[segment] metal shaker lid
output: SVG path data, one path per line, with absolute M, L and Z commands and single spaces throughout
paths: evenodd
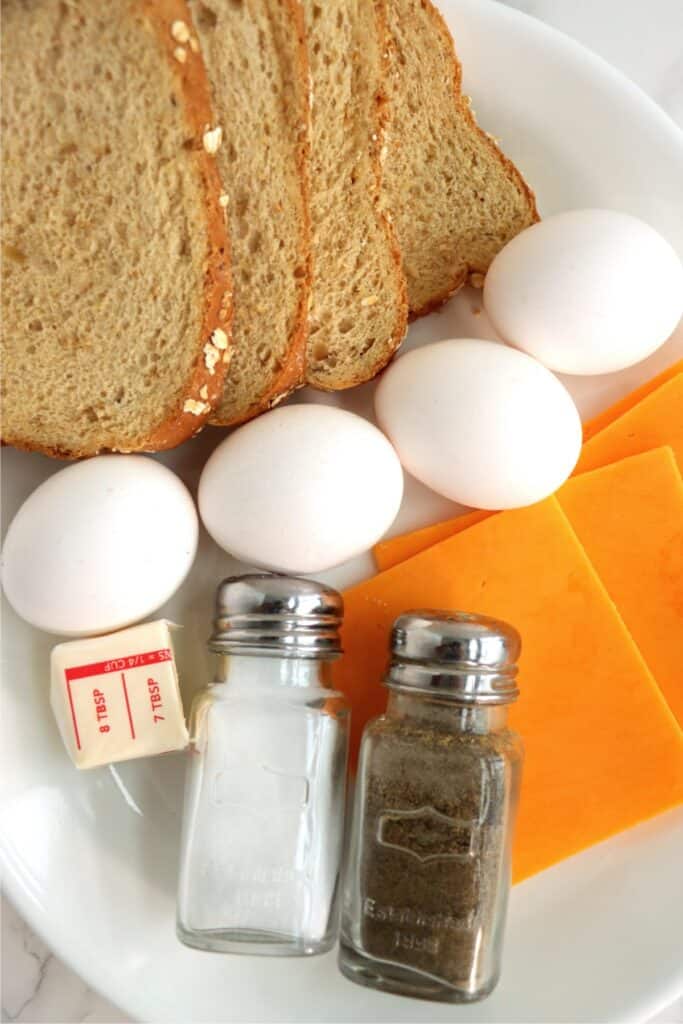
M 219 585 L 216 593 L 214 631 L 209 640 L 209 649 L 219 653 L 322 659 L 335 658 L 341 654 L 339 630 L 343 616 L 343 599 L 333 588 L 312 580 L 278 574 L 258 573 L 225 578 Z
M 455 611 L 419 610 L 405 613 L 396 620 L 392 629 L 390 663 L 385 682 L 391 688 L 429 693 L 465 704 L 502 704 L 514 701 L 520 693 L 516 684 L 517 661 L 521 651 L 521 640 L 516 630 L 505 622 L 484 616 Z

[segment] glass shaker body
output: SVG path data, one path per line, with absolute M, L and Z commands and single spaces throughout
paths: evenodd
M 213 951 L 300 955 L 324 952 L 336 941 L 337 897 L 343 830 L 348 722 L 348 712 L 341 696 L 325 686 L 326 663 L 311 659 L 241 656 L 218 656 L 219 678 L 195 699 L 191 724 L 192 746 L 187 776 L 178 901 L 178 937 L 189 946 Z
M 497 983 L 509 887 L 511 834 L 518 793 L 522 756 L 519 738 L 504 727 L 505 709 L 460 709 L 421 697 L 392 695 L 387 714 L 369 724 L 362 742 L 344 897 L 341 964 L 344 972 L 379 987 L 410 995 L 456 1002 L 478 1000 L 490 992 Z
M 402 666 L 390 669 L 388 680 L 391 690 L 386 714 L 369 723 L 362 738 L 354 801 L 354 813 L 344 878 L 340 960 L 341 971 L 355 982 L 400 994 L 453 1003 L 476 1001 L 490 993 L 498 981 L 510 880 L 511 844 L 524 753 L 519 737 L 507 728 L 507 708 L 502 704 L 459 703 L 457 692 L 439 693 L 441 684 L 449 685 L 449 676 L 435 675 L 435 692 L 421 692 L 402 687 Z

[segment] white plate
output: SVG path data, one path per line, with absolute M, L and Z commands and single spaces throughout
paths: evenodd
M 582 1021 L 643 1020 L 671 1002 L 683 989 L 681 850 L 683 846 L 683 811 L 669 813 L 554 868 L 514 889 L 507 938 L 504 974 L 499 988 L 486 1003 L 466 1008 L 445 1007 L 374 993 L 353 985 L 337 974 L 334 955 L 302 962 L 214 956 L 181 948 L 174 936 L 174 898 L 183 759 L 182 754 L 78 775 L 62 751 L 47 703 L 49 637 L 28 628 L 5 605 L 2 801 L 2 856 L 5 886 L 18 908 L 52 948 L 96 988 L 132 1015 L 148 1020 L 311 1021 Z M 442 0 L 466 68 L 465 81 L 483 125 L 497 136 L 537 189 L 542 213 L 578 206 L 613 206 L 645 217 L 683 253 L 683 142 L 677 128 L 638 90 L 599 59 L 538 22 L 485 0 Z M 214 582 L 237 567 L 204 536 L 194 573 L 165 613 L 184 624 L 183 657 L 186 698 L 206 679 L 203 643 L 208 631 Z M 683 335 L 641 366 L 609 378 L 575 380 L 571 386 L 585 414 L 595 412 L 682 354 Z M 488 334 L 483 317 L 473 314 L 480 297 L 471 291 L 458 297 L 446 310 L 412 327 L 410 344 L 456 334 Z M 4 454 L 5 523 L 32 489 L 59 466 L 44 458 L 7 450 Z M 211 430 L 164 459 L 194 488 L 204 460 L 221 435 Z M 435 519 L 453 508 L 412 481 L 396 530 Z M 343 584 L 370 572 L 370 561 L 362 559 L 328 576 Z M 366 386 L 344 400 L 347 406 L 368 412 L 372 388 Z M 332 400 L 304 394 L 298 400 Z

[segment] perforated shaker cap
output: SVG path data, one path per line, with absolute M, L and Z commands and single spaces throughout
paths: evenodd
M 456 611 L 418 610 L 404 613 L 394 623 L 391 638 L 391 656 L 385 683 L 391 688 L 437 695 L 464 704 L 502 704 L 514 701 L 520 695 L 516 682 L 518 660 L 521 650 L 521 639 L 516 630 L 505 622 L 488 617 Z
M 280 574 L 258 573 L 225 578 L 219 585 L 216 594 L 214 629 L 208 646 L 214 652 L 281 657 L 332 659 L 342 654 L 339 632 L 343 616 L 343 599 L 337 591 L 319 582 Z

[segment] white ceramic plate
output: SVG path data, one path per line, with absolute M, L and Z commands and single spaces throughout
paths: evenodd
M 673 1001 L 683 989 L 681 857 L 683 849 L 683 811 L 670 813 L 574 858 L 515 888 L 512 899 L 503 980 L 488 1002 L 467 1008 L 440 1006 L 383 995 L 354 986 L 337 974 L 334 954 L 302 962 L 214 956 L 184 949 L 174 937 L 174 900 L 183 760 L 182 754 L 78 774 L 61 748 L 48 706 L 48 653 L 54 639 L 30 629 L 5 606 L 3 654 L 2 823 L 1 849 L 6 890 L 33 927 L 89 983 L 134 1016 L 152 1021 L 620 1021 L 645 1019 Z M 496 135 L 536 188 L 543 214 L 578 206 L 612 206 L 640 215 L 661 231 L 683 254 L 683 141 L 677 129 L 643 94 L 599 59 L 536 21 L 485 0 L 441 0 L 466 67 L 465 81 L 483 125 Z M 208 632 L 214 583 L 238 567 L 204 536 L 194 572 L 165 613 L 185 625 L 181 663 L 187 700 L 205 678 L 204 640 Z M 654 357 L 630 371 L 600 379 L 575 379 L 570 385 L 585 415 L 597 411 L 683 354 L 682 332 Z M 409 344 L 455 335 L 488 335 L 478 295 L 470 291 L 412 329 Z M 60 466 L 42 457 L 8 450 L 4 454 L 4 523 L 33 488 Z M 411 481 L 396 531 L 452 513 L 453 506 Z M 220 438 L 218 431 L 209 431 L 164 459 L 194 488 L 207 455 Z M 372 565 L 366 557 L 328 576 L 341 585 L 369 574 Z M 372 387 L 364 387 L 343 401 L 347 406 L 369 414 Z M 297 400 L 334 400 L 303 393 Z

